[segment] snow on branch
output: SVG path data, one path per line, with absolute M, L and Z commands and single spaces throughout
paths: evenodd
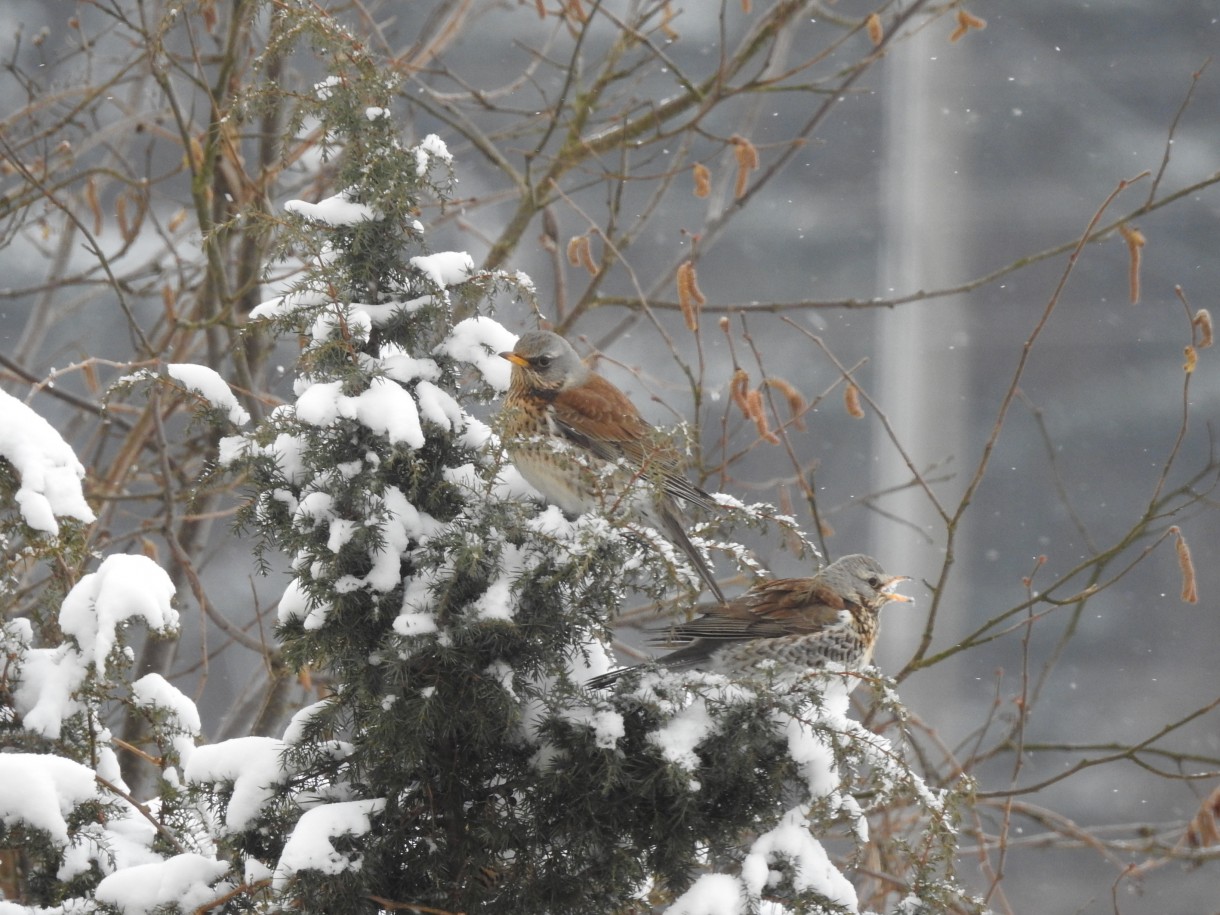
M 35 530 L 54 535 L 60 533 L 56 517 L 69 517 L 91 524 L 96 518 L 85 499 L 81 485 L 86 472 L 72 449 L 49 423 L 28 406 L 4 391 L 0 391 L 0 457 L 10 462 L 21 481 L 15 500 L 26 524 Z
M 500 352 L 512 350 L 518 336 L 493 319 L 480 316 L 466 319 L 456 325 L 442 344 L 437 347 L 437 352 L 473 366 L 493 389 L 502 392 L 508 389 L 511 370 L 510 362 L 498 356 Z
M 216 371 L 206 366 L 194 364 L 171 364 L 166 366 L 167 374 L 188 389 L 200 395 L 213 407 L 227 414 L 230 421 L 239 426 L 249 422 L 251 416 L 238 402 L 230 387 Z
M 140 915 L 167 910 L 171 905 L 184 912 L 196 911 L 232 888 L 232 884 L 222 879 L 230 868 L 225 861 L 195 853 L 185 853 L 161 861 L 132 866 L 109 875 L 101 881 L 96 890 L 96 900 L 114 906 L 126 915 Z
M 66 846 L 70 842 L 67 818 L 78 805 L 99 799 L 94 771 L 79 763 L 56 755 L 21 753 L 2 753 L 0 757 L 0 821 L 7 830 L 21 825 L 39 830 L 60 846 Z
M 55 648 L 27 649 L 22 653 L 13 701 L 25 727 L 50 739 L 59 739 L 64 720 L 84 708 L 77 696 L 91 673 L 104 678 L 110 656 L 120 645 L 118 629 L 134 619 L 143 620 L 150 630 L 163 635 L 177 632 L 179 617 L 170 602 L 176 591 L 168 575 L 147 556 L 121 554 L 108 557 L 97 571 L 84 576 L 65 597 L 59 615 L 59 626 L 70 641 Z
M 276 870 L 275 881 L 280 884 L 298 871 L 311 870 L 332 875 L 348 870 L 359 870 L 362 864 L 360 856 L 351 852 L 339 852 L 330 839 L 342 836 L 360 836 L 370 832 L 372 828 L 371 817 L 384 809 L 385 799 L 370 799 L 334 803 L 316 807 L 303 813 L 283 849 Z

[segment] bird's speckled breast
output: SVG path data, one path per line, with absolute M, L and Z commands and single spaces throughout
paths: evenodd
M 780 670 L 791 673 L 822 669 L 833 664 L 848 670 L 857 670 L 868 665 L 871 661 L 875 639 L 855 626 L 836 626 L 815 633 L 756 639 L 730 643 L 712 654 L 712 663 L 718 671 L 728 674 L 735 672 L 753 672 L 764 662 L 773 663 Z

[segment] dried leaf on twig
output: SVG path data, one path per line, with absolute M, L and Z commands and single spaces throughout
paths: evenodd
M 955 43 L 963 37 L 971 30 L 982 30 L 986 28 L 986 21 L 963 10 L 959 9 L 957 13 L 957 25 L 949 37 L 950 43 Z
M 1193 848 L 1208 848 L 1220 844 L 1220 787 L 1216 787 L 1204 801 L 1198 811 L 1188 824 L 1184 837 L 1186 844 Z

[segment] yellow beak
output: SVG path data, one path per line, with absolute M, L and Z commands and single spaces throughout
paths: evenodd
M 526 367 L 529 365 L 528 360 L 514 352 L 509 351 L 507 352 L 500 352 L 498 355 L 514 364 L 522 367 Z
M 900 602 L 913 602 L 914 598 L 909 596 L 897 593 L 891 590 L 901 582 L 911 580 L 909 576 L 894 576 L 885 585 L 883 589 L 886 597 L 890 600 Z

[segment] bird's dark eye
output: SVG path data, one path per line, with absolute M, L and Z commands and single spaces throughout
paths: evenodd
M 541 355 L 534 360 L 535 365 L 540 368 L 545 369 L 551 365 L 554 359 L 554 357 L 550 355 Z
M 882 585 L 882 582 L 879 577 L 873 576 L 868 579 L 867 583 L 874 589 L 880 589 Z

